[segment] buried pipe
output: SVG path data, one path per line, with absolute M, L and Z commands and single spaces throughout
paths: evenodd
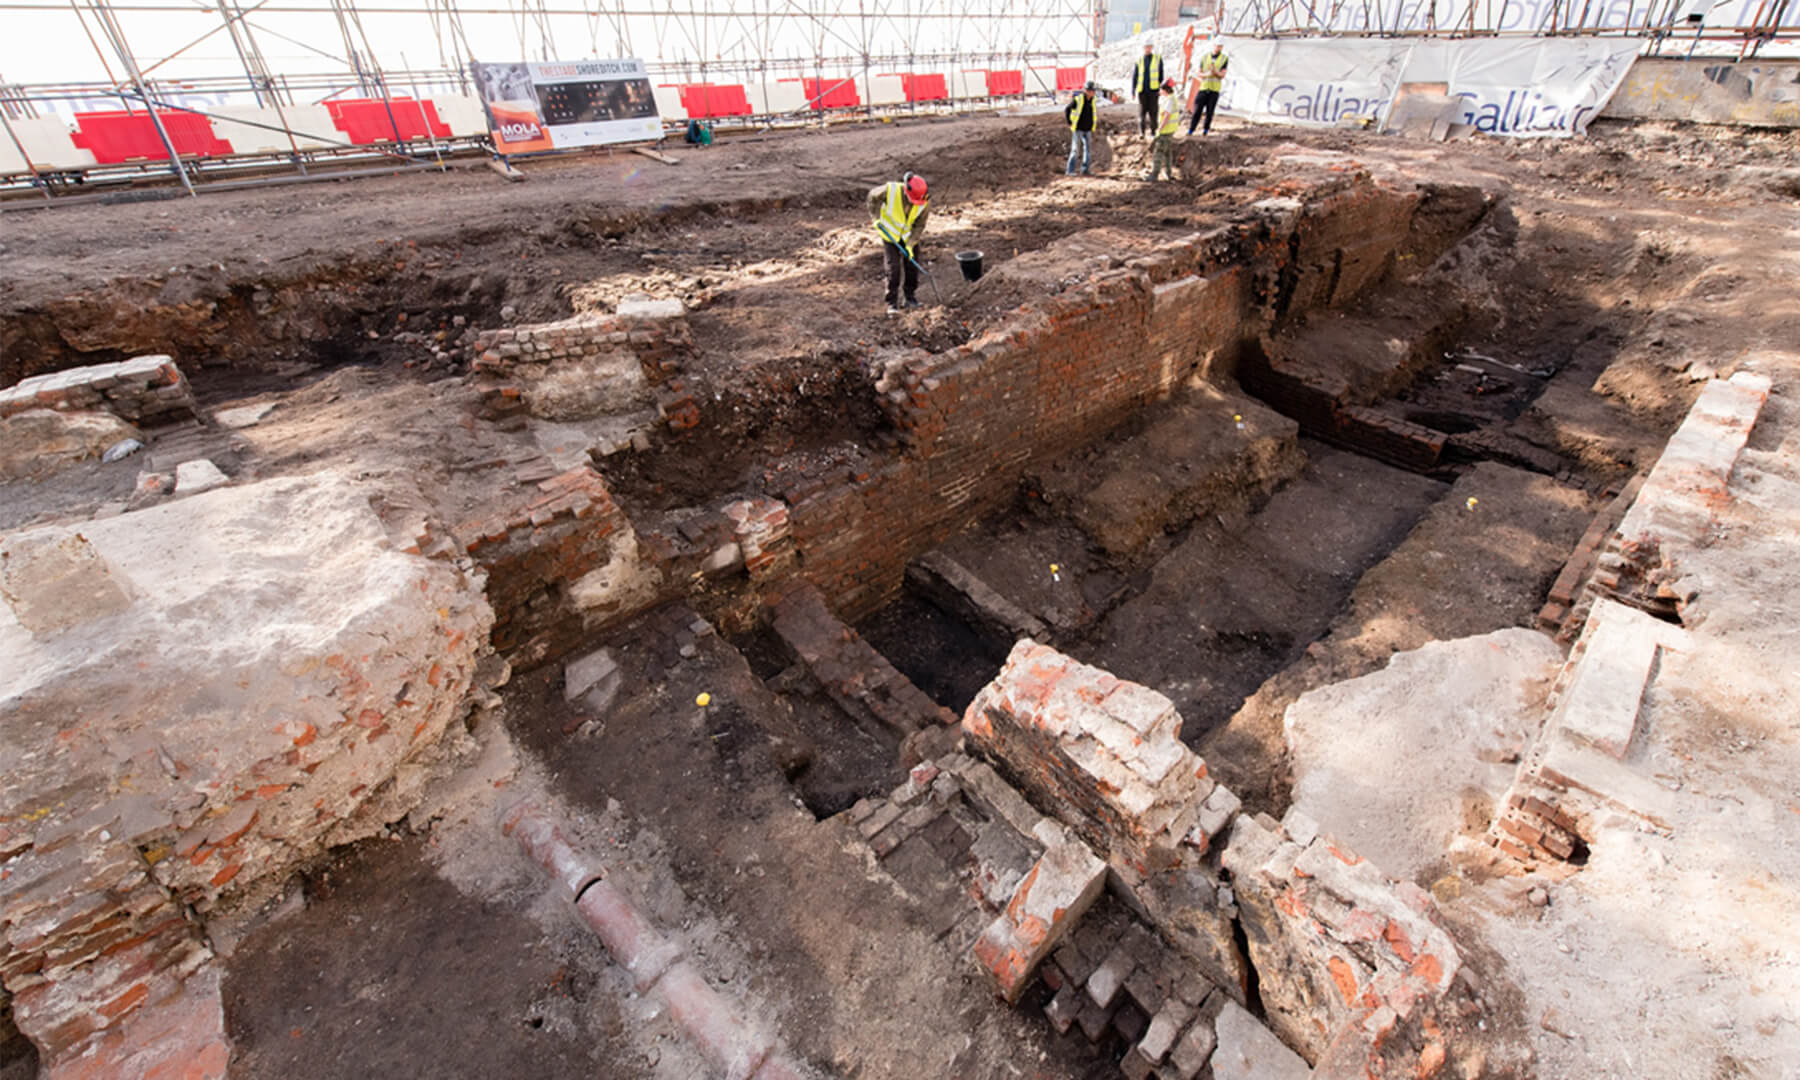
M 628 972 L 638 993 L 655 995 L 693 1043 L 724 1076 L 735 1080 L 800 1080 L 808 1074 L 778 1049 L 775 1037 L 750 1022 L 683 956 L 679 945 L 662 935 L 625 895 L 605 880 L 603 869 L 570 844 L 553 818 L 529 800 L 522 800 L 501 814 L 502 832 L 514 836 L 526 853 L 546 869 L 572 900 L 581 916 L 600 937 L 612 959 Z

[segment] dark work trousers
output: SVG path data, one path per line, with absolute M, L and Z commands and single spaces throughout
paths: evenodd
M 1196 95 L 1187 134 L 1191 135 L 1204 114 L 1203 134 L 1209 134 L 1220 93 L 1214 90 L 1199 90 Z
M 1147 92 L 1138 94 L 1138 99 L 1140 107 L 1139 126 L 1140 135 L 1155 129 L 1159 120 L 1159 105 L 1160 89 L 1152 88 Z
M 913 302 L 918 283 L 918 271 L 913 262 L 907 258 L 899 246 L 891 242 L 884 242 L 883 247 L 887 274 L 886 301 L 889 306 L 900 307 L 903 283 L 905 301 Z

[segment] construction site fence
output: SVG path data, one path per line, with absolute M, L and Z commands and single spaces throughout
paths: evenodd
M 0 193 L 12 196 L 68 196 L 172 179 L 171 151 L 194 188 L 236 186 L 271 172 L 338 175 L 346 168 L 374 164 L 390 168 L 440 165 L 445 156 L 493 152 L 485 109 L 459 71 L 385 72 L 374 97 L 362 86 L 333 85 L 323 77 L 300 77 L 260 86 L 229 78 L 146 83 L 144 90 L 104 83 L 0 86 Z M 837 77 L 775 74 L 744 82 L 681 81 L 653 74 L 652 85 L 666 136 L 679 137 L 691 119 L 730 131 L 868 118 L 942 114 L 1004 107 L 1079 89 L 1087 79 L 1086 66 L 1054 63 L 1011 68 L 989 67 L 923 72 L 878 72 Z

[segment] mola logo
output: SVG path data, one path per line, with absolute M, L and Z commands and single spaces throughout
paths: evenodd
M 523 122 L 508 122 L 501 125 L 500 132 L 502 138 L 509 142 L 520 142 L 543 137 L 543 133 L 538 124 L 532 120 Z

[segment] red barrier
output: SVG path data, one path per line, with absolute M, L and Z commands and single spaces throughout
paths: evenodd
M 1022 95 L 1024 91 L 1024 83 L 1023 72 L 1019 70 L 990 70 L 986 72 L 987 91 L 990 96 L 1005 96 Z
M 749 103 L 744 86 L 740 84 L 715 84 L 701 83 L 679 85 L 679 93 L 683 109 L 690 118 L 702 119 L 752 114 L 753 110 Z
M 802 78 L 803 90 L 808 100 L 815 109 L 825 109 L 855 107 L 861 104 L 860 96 L 853 80 L 847 79 L 838 80 L 828 79 Z
M 358 145 L 394 142 L 396 127 L 401 141 L 427 137 L 448 138 L 452 132 L 438 117 L 433 102 L 397 96 L 390 101 L 383 99 L 345 99 L 325 102 L 335 127 L 344 133 L 348 142 Z
M 144 160 L 167 161 L 168 153 L 148 112 L 119 110 L 75 113 L 78 129 L 70 135 L 74 145 L 89 150 L 99 164 L 113 164 Z M 216 138 L 207 117 L 185 112 L 164 111 L 157 113 L 178 155 L 185 157 L 227 155 L 234 152 L 230 142 Z
M 1058 90 L 1080 90 L 1084 88 L 1087 80 L 1085 67 L 1057 67 L 1056 72 L 1056 86 Z
M 931 74 L 902 74 L 903 88 L 906 98 L 910 102 L 940 101 L 949 99 L 945 75 L 941 73 Z

